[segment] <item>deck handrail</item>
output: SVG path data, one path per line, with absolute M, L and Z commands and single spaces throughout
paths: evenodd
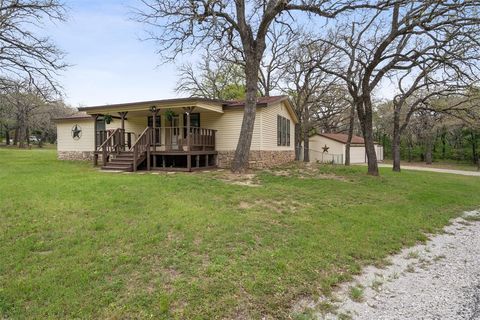
M 114 130 L 111 135 L 108 136 L 103 143 L 99 146 L 97 150 L 99 150 L 103 149 L 106 145 L 112 138 L 114 135 L 119 129 L 120 128 L 118 128 Z
M 102 150 L 102 161 L 104 166 L 106 165 L 109 156 L 113 153 L 119 153 L 125 146 L 124 139 L 124 135 L 125 129 L 117 128 L 111 133 L 105 141 L 101 144 L 97 150 Z
M 133 151 L 134 147 L 141 142 L 142 137 L 146 135 L 149 130 L 151 129 L 150 127 L 146 127 L 142 133 L 140 134 L 138 138 L 129 150 L 129 151 Z
M 170 148 L 173 144 L 173 140 L 171 139 L 175 136 L 181 139 L 175 141 L 175 145 L 180 145 L 185 146 L 189 148 L 194 147 L 215 147 L 216 134 L 217 130 L 200 127 L 175 126 L 177 127 L 162 127 L 152 128 L 152 135 L 155 134 L 155 130 L 158 134 L 160 144 L 156 145 L 164 145 Z M 163 136 L 165 138 L 160 138 Z
M 145 152 L 148 154 L 146 156 L 147 160 L 147 165 L 149 168 L 150 158 L 150 154 L 151 136 L 150 132 L 153 128 L 147 127 L 142 133 L 132 146 L 129 151 L 133 152 L 133 171 L 137 171 L 138 162 Z
M 95 150 L 97 151 L 101 150 L 102 144 L 112 135 L 114 131 L 110 130 L 98 130 L 95 132 L 96 136 L 95 143 L 96 141 Z M 132 138 L 135 140 L 136 135 L 135 132 L 129 132 L 122 129 L 123 131 L 123 136 L 121 142 L 125 143 L 125 148 L 126 148 L 130 149 L 132 144 Z

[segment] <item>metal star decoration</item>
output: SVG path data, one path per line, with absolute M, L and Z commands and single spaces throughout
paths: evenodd
M 73 139 L 77 140 L 80 139 L 82 130 L 81 129 L 78 125 L 75 125 L 72 129 L 72 135 Z
M 326 144 L 324 147 L 322 147 L 324 153 L 328 153 L 329 148 Z

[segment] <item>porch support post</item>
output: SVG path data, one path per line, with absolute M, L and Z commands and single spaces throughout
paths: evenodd
M 188 171 L 191 171 L 191 166 L 192 168 L 191 161 L 191 122 L 190 115 L 194 108 L 195 107 L 186 107 L 182 108 L 184 109 L 186 116 L 186 121 L 187 121 L 186 125 L 186 129 L 187 149 L 187 167 Z
M 119 112 L 119 114 L 121 118 L 121 129 L 124 130 L 125 128 L 125 124 L 126 114 L 127 116 L 128 112 Z
M 121 127 L 122 131 L 120 136 L 121 142 L 121 146 L 122 150 L 125 150 L 125 119 L 128 112 L 118 112 L 121 118 Z
M 97 126 L 97 121 L 100 115 L 96 114 L 94 116 L 94 152 L 93 161 L 93 165 L 96 166 L 98 165 L 98 158 L 97 149 L 98 145 Z
M 191 147 L 191 140 L 190 142 L 191 136 L 190 128 L 191 124 L 190 113 L 189 110 L 187 113 L 186 111 L 187 128 L 187 149 L 190 153 Z
M 150 151 L 150 147 L 153 143 L 153 151 L 156 152 L 157 137 L 156 132 L 156 119 L 158 115 L 159 110 L 155 107 L 157 106 L 152 106 L 150 109 L 150 110 L 152 114 L 152 129 L 153 127 L 152 133 L 150 138 L 149 149 Z M 157 165 L 156 157 L 154 154 L 153 159 L 153 166 L 154 168 L 158 166 Z
M 146 158 L 147 164 L 147 171 L 150 171 L 151 169 L 151 159 L 150 161 L 151 155 L 150 145 L 151 143 L 152 135 L 150 134 L 151 135 L 147 135 L 147 150 L 146 154 L 147 160 Z M 154 157 L 155 159 L 155 156 Z

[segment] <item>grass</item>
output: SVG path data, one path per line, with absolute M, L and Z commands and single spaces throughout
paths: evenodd
M 102 173 L 92 168 L 90 163 L 56 161 L 54 150 L 19 150 L 0 147 L 0 318 L 54 319 L 67 318 L 113 319 L 130 318 L 180 319 L 241 318 L 287 318 L 294 303 L 303 297 L 327 294 L 339 283 L 360 272 L 362 266 L 382 262 L 388 255 L 426 239 L 425 233 L 438 231 L 463 210 L 477 208 L 480 204 L 480 178 L 407 171 L 396 174 L 385 168 L 379 178 L 365 176 L 365 167 L 324 166 L 309 174 L 296 167 L 282 169 L 288 175 L 279 175 L 271 171 L 259 172 L 256 178 L 257 187 L 235 185 L 219 178 L 220 173 L 172 174 L 151 175 Z
M 350 287 L 349 294 L 350 299 L 356 302 L 361 302 L 363 301 L 364 293 L 364 289 L 362 286 L 356 285 L 358 286 L 354 286 Z

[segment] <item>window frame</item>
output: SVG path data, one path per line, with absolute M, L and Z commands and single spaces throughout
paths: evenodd
M 277 115 L 277 146 L 281 147 L 286 146 L 290 146 L 291 135 L 290 133 L 291 127 L 291 123 L 290 119 L 280 115 Z

